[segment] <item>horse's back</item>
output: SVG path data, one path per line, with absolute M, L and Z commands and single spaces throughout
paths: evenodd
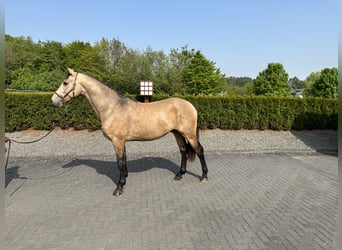
M 188 101 L 184 99 L 176 97 L 172 97 L 170 98 L 164 99 L 159 101 L 153 102 L 151 102 L 157 106 L 158 106 L 161 104 L 165 104 L 174 106 L 180 109 L 183 109 L 188 110 L 192 112 L 197 112 L 194 106 Z
M 170 98 L 169 98 L 154 102 L 151 103 L 154 107 L 162 112 L 166 111 L 170 114 L 175 114 L 189 118 L 194 118 L 197 122 L 197 111 L 195 107 L 188 101 L 184 99 L 176 97 L 172 97 Z

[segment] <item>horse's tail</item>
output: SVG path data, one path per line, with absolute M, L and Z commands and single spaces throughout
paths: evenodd
M 195 150 L 193 148 L 189 142 L 187 142 L 187 159 L 191 162 L 195 160 L 196 154 Z M 197 126 L 196 133 L 196 137 L 199 142 L 199 130 Z

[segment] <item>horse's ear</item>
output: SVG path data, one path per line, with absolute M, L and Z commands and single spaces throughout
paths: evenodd
M 67 66 L 67 70 L 70 75 L 72 75 L 76 72 L 74 70 L 68 67 Z

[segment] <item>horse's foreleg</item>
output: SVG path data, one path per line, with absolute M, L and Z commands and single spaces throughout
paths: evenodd
M 120 174 L 120 176 L 119 180 L 117 184 L 117 187 L 113 193 L 114 196 L 118 196 L 122 194 L 123 192 L 123 188 L 126 183 L 126 178 L 128 175 L 126 159 L 126 154 L 125 145 L 124 142 L 122 146 L 120 145 L 114 144 L 115 149 L 117 158 L 117 163 Z
M 185 139 L 178 131 L 173 131 L 173 133 L 175 137 L 180 150 L 181 156 L 181 166 L 179 171 L 174 178 L 176 180 L 180 180 L 182 179 L 182 175 L 186 173 L 187 155 L 188 154 L 187 149 L 188 151 Z
M 180 148 L 181 158 L 181 166 L 179 171 L 174 178 L 174 180 L 180 180 L 182 179 L 182 175 L 186 173 L 187 156 L 187 151 L 186 146 L 182 147 L 178 147 Z
M 128 177 L 127 160 L 126 155 L 126 148 L 124 148 L 124 164 L 125 162 L 124 167 L 124 173 L 125 177 Z

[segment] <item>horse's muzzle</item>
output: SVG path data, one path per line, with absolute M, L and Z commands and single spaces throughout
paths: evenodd
M 53 105 L 57 107 L 61 107 L 63 104 L 62 99 L 58 96 L 55 94 L 54 94 L 51 99 Z

